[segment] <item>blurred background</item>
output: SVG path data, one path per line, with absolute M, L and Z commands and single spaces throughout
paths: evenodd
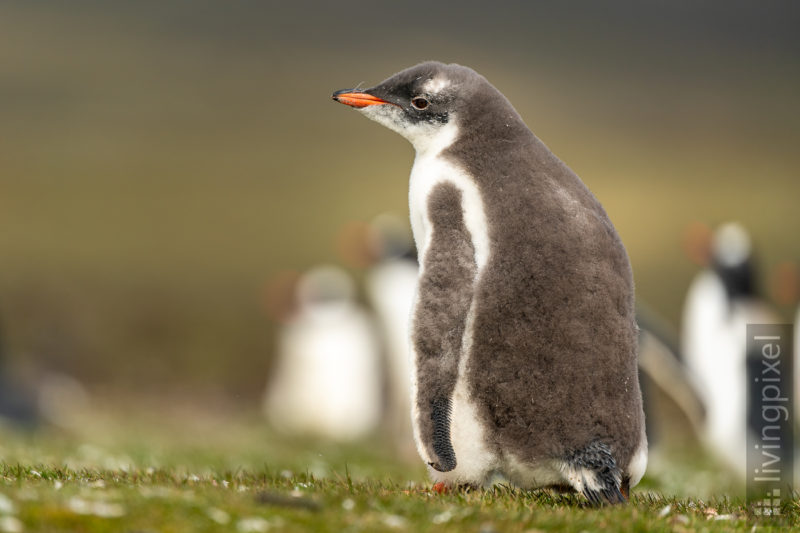
M 356 301 L 365 302 L 365 265 L 344 256 L 341 234 L 387 211 L 407 217 L 407 179 L 413 159 L 413 148 L 399 136 L 330 101 L 332 90 L 375 84 L 396 71 L 426 59 L 465 64 L 483 74 L 510 99 L 532 130 L 582 178 L 603 204 L 629 250 L 640 300 L 677 332 L 687 288 L 699 268 L 684 254 L 685 229 L 697 220 L 713 226 L 733 218 L 747 228 L 758 253 L 759 284 L 767 288 L 770 273 L 786 261 L 800 260 L 800 182 L 797 171 L 800 162 L 800 6 L 790 2 L 594 2 L 590 1 L 405 3 L 194 1 L 129 2 L 69 1 L 0 2 L 0 313 L 5 373 L 34 387 L 49 375 L 69 376 L 96 399 L 161 398 L 212 409 L 258 410 L 275 364 L 281 321 L 275 319 L 275 283 L 320 264 L 339 264 L 354 276 Z M 772 299 L 783 321 L 793 320 L 794 302 Z

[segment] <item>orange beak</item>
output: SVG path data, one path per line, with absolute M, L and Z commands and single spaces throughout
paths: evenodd
M 350 89 L 346 89 L 344 90 L 337 91 L 332 95 L 332 99 L 336 101 L 355 108 L 362 108 L 373 105 L 386 104 L 392 103 L 369 94 Z

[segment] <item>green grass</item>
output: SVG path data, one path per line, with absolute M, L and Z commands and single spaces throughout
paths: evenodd
M 292 473 L 268 468 L 232 470 L 211 470 L 199 476 L 178 468 L 115 470 L 93 469 L 74 470 L 50 465 L 0 465 L 1 491 L 12 500 L 27 531 L 224 531 L 233 528 L 242 531 L 284 530 L 289 531 L 399 530 L 418 531 L 502 531 L 611 529 L 629 531 L 672 531 L 676 526 L 713 531 L 748 530 L 754 525 L 740 504 L 723 498 L 707 501 L 684 500 L 652 493 L 636 494 L 630 505 L 603 509 L 591 509 L 578 496 L 556 494 L 549 491 L 524 491 L 500 485 L 488 490 L 461 491 L 443 495 L 432 492 L 427 484 L 412 486 L 389 480 L 353 481 L 344 470 L 322 479 L 308 473 Z M 792 508 L 791 524 L 797 523 L 796 508 Z
M 658 459 L 641 486 L 634 490 L 630 505 L 593 509 L 578 496 L 543 490 L 527 491 L 499 485 L 487 490 L 465 490 L 442 494 L 434 493 L 419 462 L 398 462 L 385 441 L 377 439 L 360 446 L 340 446 L 304 441 L 287 441 L 270 434 L 256 418 L 188 417 L 181 420 L 169 414 L 163 419 L 100 414 L 79 430 L 42 430 L 29 434 L 0 429 L 0 531 L 165 532 L 246 531 L 533 531 L 544 530 L 594 531 L 604 529 L 627 531 L 750 531 L 756 523 L 739 498 L 713 491 L 724 481 L 705 461 Z M 800 523 L 800 506 L 793 504 L 784 509 L 784 522 L 758 524 L 765 529 Z M 688 497 L 708 475 L 714 476 L 709 497 Z

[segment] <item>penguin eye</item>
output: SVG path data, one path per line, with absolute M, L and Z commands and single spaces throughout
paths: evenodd
M 426 98 L 422 97 L 416 97 L 411 100 L 412 105 L 415 109 L 422 110 L 428 107 L 429 103 L 429 102 Z

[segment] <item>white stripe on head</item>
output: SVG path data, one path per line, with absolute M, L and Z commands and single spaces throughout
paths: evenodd
M 444 89 L 450 85 L 450 81 L 442 77 L 437 78 L 433 78 L 426 82 L 422 87 L 425 92 L 431 94 L 435 94 L 440 93 Z

